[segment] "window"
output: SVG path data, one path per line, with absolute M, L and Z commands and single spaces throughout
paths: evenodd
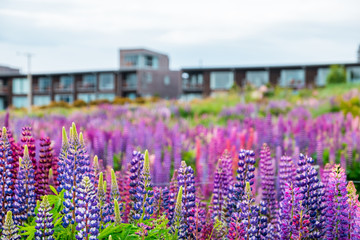
M 149 67 L 152 67 L 153 65 L 153 57 L 148 55 L 146 56 L 145 57 L 145 65 Z
M 145 72 L 144 75 L 144 84 L 150 84 L 152 81 L 152 74 L 149 72 Z
M 246 78 L 247 82 L 257 87 L 259 87 L 263 85 L 266 85 L 269 81 L 269 75 L 268 71 L 247 71 L 246 74 Z
M 283 70 L 281 71 L 280 80 L 280 84 L 278 84 L 282 87 L 301 87 L 305 85 L 305 71 L 302 69 L 297 69 L 299 70 L 293 69 L 289 69 L 291 70 Z
M 348 82 L 360 82 L 360 67 L 347 67 L 346 72 L 347 70 L 347 76 Z
M 233 72 L 211 72 L 210 75 L 210 88 L 214 90 L 221 89 L 221 90 L 225 89 L 229 89 L 233 86 L 234 82 L 234 76 Z
M 183 87 L 184 89 L 193 88 L 202 88 L 203 84 L 203 74 L 199 73 L 195 73 L 190 75 L 187 73 L 183 73 L 182 76 L 183 80 L 182 78 Z
M 135 99 L 137 97 L 136 94 L 137 93 L 129 93 L 125 94 L 125 97 L 131 99 Z
M 330 71 L 330 69 L 328 68 L 319 68 L 317 71 L 317 75 L 315 79 L 315 82 L 316 86 L 325 86 L 326 84 L 327 77 Z
M 51 87 L 51 78 L 49 77 L 40 77 L 38 80 L 38 91 L 41 92 L 46 92 L 50 91 Z
M 96 94 L 88 94 L 82 93 L 77 95 L 77 99 L 82 100 L 87 103 L 91 102 L 92 101 L 96 100 Z
M 59 94 L 55 95 L 55 101 L 58 102 L 63 101 L 68 103 L 72 103 L 73 101 L 73 95 L 71 94 Z
M 0 97 L 0 110 L 5 110 L 5 102 L 3 97 Z
M 109 93 L 107 94 L 98 94 L 97 100 L 98 99 L 106 99 L 110 101 L 113 101 L 115 98 L 115 94 Z
M 62 90 L 72 90 L 73 88 L 73 84 L 74 80 L 73 76 L 61 76 L 60 78 L 60 82 L 59 89 Z
M 36 106 L 44 106 L 50 104 L 51 100 L 50 96 L 34 96 L 33 99 L 33 104 Z
M 86 74 L 88 75 L 83 75 L 82 83 L 81 87 L 88 90 L 95 90 L 96 84 L 96 75 L 92 74 Z
M 138 62 L 139 56 L 137 55 L 126 55 L 124 58 L 125 66 L 134 67 L 138 66 Z
M 23 96 L 19 97 L 13 97 L 12 100 L 12 105 L 17 108 L 28 107 L 28 100 L 26 96 Z
M 135 88 L 136 90 L 137 86 L 137 77 L 136 73 L 130 73 L 125 76 L 125 83 L 123 85 L 124 88 Z
M 114 88 L 114 74 L 112 73 L 104 73 L 99 75 L 99 89 L 102 90 L 113 90 Z
M 29 83 L 27 78 L 15 78 L 14 77 L 12 86 L 13 94 L 28 94 L 29 90 Z
M 170 85 L 170 77 L 169 76 L 165 76 L 164 79 L 164 85 Z
M 181 95 L 180 100 L 186 101 L 190 101 L 194 99 L 201 99 L 203 97 L 201 93 L 193 93 L 189 94 L 185 94 Z

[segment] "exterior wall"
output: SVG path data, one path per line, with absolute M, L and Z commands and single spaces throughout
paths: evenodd
M 317 72 L 318 68 L 314 67 L 307 67 L 305 70 L 305 79 L 306 87 L 310 88 L 315 87 L 316 87 L 316 82 L 315 82 L 317 74 Z
M 127 65 L 125 61 L 125 56 L 128 55 L 147 55 L 156 56 L 158 59 L 158 66 L 157 70 L 168 70 L 169 68 L 169 58 L 167 55 L 152 51 L 144 49 L 120 49 L 120 69 L 132 68 L 132 67 Z
M 0 66 L 0 75 L 20 74 L 20 73 L 19 69 L 9 67 L 5 66 Z

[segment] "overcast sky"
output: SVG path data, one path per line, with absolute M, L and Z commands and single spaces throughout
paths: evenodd
M 360 0 L 224 0 L 220 1 L 202 0 L 184 0 L 180 1 L 164 0 L 0 0 L 0 65 L 19 67 L 22 71 L 27 72 L 25 56 L 18 56 L 16 52 L 30 52 L 34 54 L 32 61 L 32 72 L 41 72 L 118 69 L 119 64 L 118 48 L 142 47 L 166 53 L 170 56 L 171 68 L 176 69 L 183 67 L 245 65 L 351 62 L 356 61 L 356 52 L 360 42 Z

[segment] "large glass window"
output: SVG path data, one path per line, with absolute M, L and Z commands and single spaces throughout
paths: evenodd
M 73 88 L 74 79 L 73 76 L 61 76 L 60 78 L 60 82 L 59 89 L 62 90 L 72 90 Z
M 360 82 L 360 67 L 347 67 L 346 69 L 347 73 L 347 76 L 348 82 Z
M 13 97 L 12 100 L 12 105 L 17 108 L 28 107 L 28 100 L 26 96 L 16 96 L 18 97 Z
M 124 58 L 125 66 L 134 67 L 138 66 L 139 62 L 139 55 L 126 55 Z
M 115 98 L 115 94 L 111 93 L 106 93 L 108 94 L 101 93 L 103 94 L 98 94 L 97 97 L 97 99 L 106 99 L 110 101 L 113 101 Z
M 290 69 L 288 70 L 283 70 L 281 71 L 280 80 L 280 84 L 278 84 L 282 87 L 303 87 L 305 84 L 305 71 L 302 69 Z
M 249 83 L 257 87 L 259 87 L 263 85 L 266 85 L 269 81 L 269 75 L 268 71 L 247 71 L 246 73 L 246 77 L 247 83 Z
M 14 78 L 12 84 L 12 90 L 13 94 L 28 94 L 29 90 L 29 86 L 28 79 L 26 78 Z
M 137 97 L 136 93 L 127 93 L 126 92 L 125 97 L 131 99 L 135 99 Z
M 234 82 L 234 76 L 233 72 L 211 72 L 210 75 L 210 88 L 214 90 L 219 89 L 229 89 L 233 86 Z
M 102 90 L 113 90 L 114 88 L 114 74 L 112 73 L 103 73 L 99 75 L 99 89 Z
M 77 95 L 77 99 L 85 101 L 87 103 L 91 102 L 92 101 L 96 100 L 96 94 L 88 94 L 82 93 Z
M 126 74 L 125 79 L 125 83 L 123 83 L 123 87 L 126 88 L 136 88 L 137 86 L 137 77 L 136 73 L 128 73 L 130 74 Z
M 49 96 L 34 96 L 33 99 L 33 104 L 36 106 L 44 106 L 50 104 L 51 100 L 51 97 Z
M 49 92 L 51 88 L 51 78 L 49 77 L 40 77 L 38 80 L 38 84 L 37 88 L 39 89 L 36 89 L 40 92 Z
M 83 75 L 82 83 L 80 87 L 80 88 L 88 90 L 95 90 L 96 84 L 96 75 L 92 74 L 85 74 L 87 75 Z
M 59 94 L 55 95 L 55 101 L 58 102 L 63 101 L 68 103 L 72 103 L 73 101 L 73 95 L 71 94 Z
M 202 88 L 203 86 L 203 74 L 199 73 L 195 73 L 190 75 L 191 74 L 185 73 L 183 75 L 182 73 L 182 78 L 183 88 L 185 89 L 198 88 Z
M 165 76 L 164 79 L 164 85 L 170 85 L 170 77 L 169 76 Z
M 330 71 L 330 69 L 328 68 L 319 68 L 317 71 L 317 75 L 315 81 L 316 86 L 325 86 L 326 84 L 327 77 Z
M 5 102 L 3 97 L 0 97 L 0 110 L 5 110 Z

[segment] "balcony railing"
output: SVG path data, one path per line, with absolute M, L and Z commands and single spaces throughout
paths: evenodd
M 33 88 L 34 93 L 49 93 L 51 92 L 51 88 L 50 86 L 46 87 L 39 87 L 38 85 L 34 85 Z
M 195 91 L 199 91 L 203 90 L 203 85 L 201 84 L 183 84 L 182 89 L 183 87 L 183 90 Z
M 94 84 L 84 83 L 82 82 L 78 82 L 77 85 L 77 90 L 80 91 L 92 91 L 92 92 L 96 90 L 96 85 Z
M 137 88 L 137 83 L 133 83 L 127 84 L 128 83 L 123 83 L 122 85 L 122 89 L 125 90 L 136 90 Z
M 55 83 L 54 86 L 54 91 L 57 92 L 70 92 L 74 90 L 74 86 L 73 84 L 67 85 L 66 85 L 59 83 Z
M 9 89 L 7 85 L 0 84 L 0 94 L 7 94 L 9 91 Z

